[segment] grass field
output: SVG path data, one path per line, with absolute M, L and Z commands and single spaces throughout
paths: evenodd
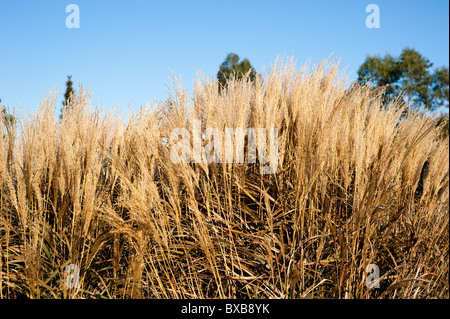
M 126 122 L 114 112 L 104 114 L 90 106 L 90 93 L 80 89 L 60 123 L 55 119 L 57 93 L 51 93 L 42 102 L 37 114 L 18 118 L 15 124 L 0 122 L 0 298 L 449 298 L 449 141 L 434 117 L 410 109 L 398 100 L 382 107 L 382 91 L 374 91 L 364 85 L 346 88 L 347 78 L 334 61 L 297 68 L 291 60 L 280 60 L 253 84 L 247 79 L 232 81 L 219 93 L 217 81 L 199 77 L 191 95 L 175 81 L 170 101 L 144 107 Z M 174 128 L 190 128 L 192 121 L 200 119 L 205 126 L 217 128 L 278 128 L 279 153 L 276 174 L 260 174 L 259 163 L 173 163 L 170 158 L 170 134 Z M 366 267 L 371 264 L 377 265 L 381 275 L 379 288 L 368 289 Z M 68 288 L 65 269 L 70 263 L 80 268 L 79 287 Z

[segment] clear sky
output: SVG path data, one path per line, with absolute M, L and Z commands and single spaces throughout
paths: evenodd
M 250 1 L 160 1 L 138 0 L 121 1 L 87 0 L 44 0 L 40 1 L 22 0 L 0 0 L 0 100 L 9 107 L 22 107 L 25 112 L 36 112 L 41 96 L 56 86 L 61 94 L 57 106 L 59 112 L 65 89 L 66 75 L 72 74 L 75 90 L 80 83 L 92 90 L 95 104 L 108 108 L 116 104 L 123 111 L 156 100 L 165 100 L 172 75 L 179 76 L 189 90 L 198 69 L 209 77 L 214 77 L 228 52 L 235 52 L 242 58 L 248 58 L 257 71 L 269 66 L 279 55 L 294 56 L 299 65 L 308 60 L 318 62 L 333 53 L 347 69 L 351 79 L 355 78 L 357 69 L 368 55 L 383 54 L 399 55 L 405 46 L 415 48 L 437 66 L 449 65 L 449 2 L 442 0 L 415 1 L 409 0 L 370 0 L 268 1 L 264 0 Z M 380 7 L 380 29 L 367 29 L 365 22 L 367 15 L 365 8 L 372 3 Z M 77 4 L 80 10 L 80 28 L 66 28 L 66 5 Z

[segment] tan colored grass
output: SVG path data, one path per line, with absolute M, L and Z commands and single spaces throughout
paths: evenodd
M 146 106 L 126 123 L 115 113 L 103 114 L 91 107 L 89 93 L 81 88 L 60 123 L 55 121 L 56 93 L 43 100 L 37 115 L 19 119 L 15 125 L 0 122 L 0 298 L 7 298 L 304 298 L 448 298 L 449 237 L 449 170 L 448 137 L 443 138 L 434 118 L 409 109 L 396 100 L 387 107 L 381 107 L 381 93 L 364 86 L 346 87 L 347 80 L 336 62 L 324 62 L 311 68 L 307 64 L 298 71 L 292 60 L 280 60 L 253 84 L 246 78 L 239 81 L 231 80 L 220 94 L 217 81 L 198 76 L 192 97 L 176 82 L 170 101 Z M 279 165 L 275 175 L 260 175 L 258 164 L 176 164 L 171 161 L 167 139 L 174 128 L 190 128 L 195 119 L 203 119 L 203 127 L 279 128 Z M 80 289 L 66 289 L 64 268 L 69 264 L 77 264 L 81 270 Z M 368 290 L 365 283 L 367 264 L 378 264 L 382 275 L 381 288 Z M 415 195 L 424 162 L 429 160 L 421 196 Z

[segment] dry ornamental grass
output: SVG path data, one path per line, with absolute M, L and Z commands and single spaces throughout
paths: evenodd
M 37 114 L 11 123 L 0 122 L 0 298 L 449 298 L 449 139 L 442 137 L 434 117 L 410 109 L 398 100 L 382 106 L 382 92 L 356 85 L 346 89 L 347 80 L 335 62 L 324 62 L 310 68 L 307 64 L 298 71 L 291 60 L 276 62 L 264 76 L 259 75 L 253 84 L 248 78 L 232 80 L 219 92 L 217 81 L 198 77 L 192 96 L 176 84 L 169 100 L 144 107 L 126 123 L 115 113 L 102 114 L 90 106 L 90 94 L 82 89 L 72 98 L 61 122 L 55 120 L 56 92 L 43 100 Z M 259 163 L 172 163 L 170 156 L 170 134 L 174 128 L 190 128 L 198 118 L 204 127 L 225 128 L 278 128 L 278 170 L 273 174 L 260 174 Z M 371 264 L 378 265 L 381 277 L 379 288 L 368 289 L 366 267 Z M 79 287 L 68 288 L 65 269 L 70 263 L 80 268 Z

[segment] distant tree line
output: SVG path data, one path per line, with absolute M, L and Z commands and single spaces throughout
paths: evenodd
M 358 83 L 369 84 L 377 88 L 381 87 L 385 87 L 385 101 L 398 97 L 403 94 L 405 101 L 418 108 L 433 109 L 443 106 L 449 108 L 449 71 L 448 67 L 444 66 L 437 68 L 432 72 L 431 68 L 434 64 L 415 50 L 410 48 L 404 48 L 399 57 L 395 57 L 388 54 L 384 56 L 368 56 L 358 70 Z M 248 59 L 241 60 L 237 54 L 233 53 L 229 53 L 219 68 L 217 75 L 220 91 L 224 88 L 228 80 L 233 76 L 237 79 L 241 79 L 245 74 L 249 73 L 249 80 L 254 81 L 257 74 Z M 72 76 L 68 74 L 66 84 L 66 90 L 62 104 L 60 119 L 62 119 L 64 112 L 69 105 L 69 101 L 74 92 L 73 87 Z M 0 110 L 1 115 L 11 123 L 14 121 L 14 117 L 6 113 L 6 108 L 2 107 Z
M 385 93 L 384 97 L 386 101 L 398 97 L 403 94 L 405 101 L 417 108 L 434 109 L 441 107 L 449 107 L 449 71 L 448 67 L 444 66 L 432 70 L 433 63 L 419 53 L 415 49 L 405 48 L 398 57 L 387 54 L 384 56 L 368 56 L 358 70 L 358 83 L 369 84 L 376 88 L 385 87 Z M 242 78 L 245 74 L 249 72 L 249 78 L 253 81 L 256 77 L 256 73 L 248 59 L 239 60 L 239 56 L 234 53 L 229 53 L 224 61 L 220 66 L 217 76 L 219 83 L 219 89 L 223 88 L 230 77 L 234 75 L 236 79 Z
M 394 57 L 388 54 L 384 56 L 368 56 L 362 65 L 358 68 L 358 83 L 369 83 L 377 87 L 385 87 L 385 100 L 395 98 L 402 94 L 404 95 L 404 100 L 414 107 L 434 110 L 443 106 L 449 108 L 449 68 L 444 66 L 437 68 L 432 72 L 431 68 L 434 64 L 415 50 L 410 48 L 404 48 L 399 57 Z
M 408 48 L 404 48 L 398 58 L 388 54 L 384 56 L 368 56 L 359 68 L 357 72 L 358 76 L 357 83 L 364 84 L 368 84 L 376 88 L 384 88 L 384 98 L 385 105 L 389 100 L 402 97 L 404 101 L 417 109 L 422 109 L 435 110 L 442 107 L 449 108 L 449 69 L 445 66 L 439 67 L 433 70 L 431 69 L 433 65 L 430 61 L 414 49 Z M 219 82 L 219 92 L 225 85 L 229 78 L 233 75 L 237 79 L 241 79 L 248 71 L 250 80 L 254 81 L 257 75 L 247 58 L 239 62 L 239 56 L 234 53 L 229 53 L 221 65 L 217 74 L 217 78 Z M 448 114 L 440 116 L 438 120 L 437 125 L 443 124 L 443 129 L 444 135 L 448 135 L 449 129 L 449 119 Z

